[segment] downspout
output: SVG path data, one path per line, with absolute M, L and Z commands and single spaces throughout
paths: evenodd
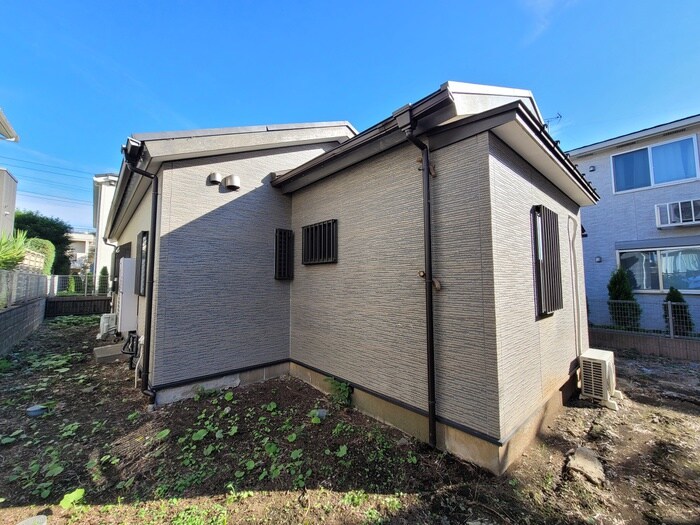
M 433 315 L 433 302 L 432 239 L 430 187 L 430 158 L 428 146 L 423 142 L 414 136 L 414 132 L 416 123 L 412 115 L 411 106 L 407 105 L 393 114 L 398 126 L 405 134 L 408 141 L 421 150 L 422 158 L 423 221 L 424 231 L 424 268 L 426 325 L 427 361 L 428 385 L 428 409 L 429 443 L 431 447 L 436 447 L 436 405 L 435 382 L 435 365 Z
M 155 402 L 155 392 L 149 388 L 150 351 L 151 345 L 152 316 L 153 310 L 153 295 L 155 264 L 156 234 L 159 190 L 159 180 L 157 174 L 150 173 L 135 166 L 133 160 L 129 163 L 128 154 L 129 153 L 125 152 L 125 161 L 128 167 L 132 172 L 146 177 L 152 180 L 152 198 L 149 237 L 147 274 L 146 281 L 146 304 L 144 334 L 144 347 L 142 360 L 141 381 L 141 390 L 143 394 L 149 397 L 152 404 Z M 140 157 L 143 145 L 140 145 L 139 153 L 136 161 Z
M 574 303 L 574 319 L 576 338 L 575 342 L 577 357 L 580 357 L 582 352 L 581 333 L 580 302 L 578 283 L 578 269 L 575 246 L 576 239 L 580 228 L 578 222 L 573 217 L 568 216 L 567 226 L 569 242 L 572 288 L 572 292 Z

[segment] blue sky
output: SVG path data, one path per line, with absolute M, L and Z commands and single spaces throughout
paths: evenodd
M 361 131 L 407 103 L 417 100 L 450 80 L 532 89 L 544 117 L 563 116 L 550 130 L 565 150 L 688 115 L 700 113 L 700 1 L 569 1 L 565 0 L 461 1 L 285 2 L 249 1 L 43 1 L 3 2 L 0 57 L 0 104 L 22 139 L 18 144 L 0 141 L 0 161 L 19 181 L 18 208 L 37 210 L 64 219 L 78 229 L 91 227 L 92 174 L 117 171 L 120 161 L 120 146 L 129 134 L 138 132 L 346 119 Z

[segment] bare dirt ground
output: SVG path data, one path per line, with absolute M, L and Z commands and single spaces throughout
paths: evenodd
M 128 524 L 323 523 L 556 524 L 700 524 L 700 364 L 624 354 L 617 355 L 618 383 L 625 396 L 617 413 L 576 398 L 504 477 L 497 478 L 478 468 L 427 447 L 351 409 L 342 407 L 299 380 L 285 378 L 233 390 L 201 393 L 198 398 L 148 412 L 145 398 L 133 388 L 133 376 L 124 364 L 96 365 L 91 357 L 98 325 L 95 318 L 63 318 L 46 323 L 0 363 L 0 524 L 12 524 L 42 513 L 50 524 Z M 604 468 L 606 481 L 599 487 L 566 467 L 568 452 L 581 445 L 595 451 Z M 29 418 L 25 408 L 40 402 L 50 409 L 44 416 Z

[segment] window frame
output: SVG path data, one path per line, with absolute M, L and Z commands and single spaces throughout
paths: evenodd
M 149 231 L 142 231 L 137 235 L 136 248 L 136 260 L 134 292 L 137 295 L 142 296 L 146 296 L 146 283 L 147 279 L 149 238 Z
M 536 312 L 537 319 L 552 316 L 556 311 L 564 309 L 563 290 L 563 282 L 561 266 L 561 247 L 559 231 L 559 214 L 543 205 L 536 205 L 531 208 L 531 237 L 532 247 L 534 288 Z M 550 220 L 549 224 L 545 224 L 545 220 Z
M 277 280 L 292 280 L 294 275 L 294 231 L 290 229 L 275 228 L 275 251 L 274 278 Z M 287 253 L 279 253 L 283 248 Z
M 655 248 L 646 248 L 630 249 L 616 250 L 616 259 L 617 267 L 621 267 L 620 257 L 622 253 L 641 252 L 656 252 L 657 262 L 659 267 L 658 269 L 659 289 L 632 289 L 633 293 L 637 294 L 666 294 L 669 292 L 669 288 L 664 287 L 664 282 L 663 273 L 661 269 L 662 260 L 661 253 L 667 251 L 689 249 L 696 249 L 700 250 L 700 245 L 686 245 L 684 246 L 667 246 Z M 681 289 L 677 289 L 685 295 L 700 295 L 700 289 Z
M 302 265 L 333 264 L 338 262 L 338 219 L 330 219 L 310 224 L 302 227 Z M 327 234 L 331 237 L 320 241 L 316 240 L 312 245 L 312 237 L 314 234 L 323 235 L 325 226 L 329 226 L 330 230 Z
M 697 181 L 700 177 L 700 159 L 699 159 L 697 138 L 696 134 L 690 134 L 668 140 L 661 142 L 656 142 L 652 144 L 611 155 L 610 158 L 610 168 L 612 189 L 614 195 L 647 190 L 653 188 L 670 186 Z M 652 148 L 681 141 L 691 139 L 693 144 L 693 150 L 695 165 L 695 177 L 660 183 L 655 182 L 652 152 Z M 642 187 L 618 191 L 615 182 L 614 157 L 617 157 L 642 150 L 646 150 L 650 176 L 650 185 Z

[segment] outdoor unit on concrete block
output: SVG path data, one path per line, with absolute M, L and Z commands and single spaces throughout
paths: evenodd
M 116 307 L 117 321 L 117 330 L 125 337 L 129 331 L 137 331 L 137 315 L 138 297 L 135 293 L 135 282 L 136 260 L 133 258 L 121 258 L 119 264 L 119 284 Z
M 581 378 L 581 398 L 596 399 L 604 406 L 614 410 L 618 409 L 617 403 L 613 399 L 622 399 L 622 395 L 620 391 L 616 389 L 616 378 L 613 352 L 595 349 L 589 349 L 580 356 Z

